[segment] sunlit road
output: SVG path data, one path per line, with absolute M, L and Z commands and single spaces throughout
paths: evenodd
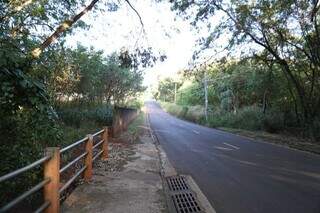
M 178 119 L 166 113 L 153 101 L 146 104 L 149 115 L 151 126 L 173 165 L 179 173 L 191 175 L 218 213 L 320 213 L 320 156 L 293 150 L 271 144 L 251 141 L 245 138 L 217 130 L 204 127 Z

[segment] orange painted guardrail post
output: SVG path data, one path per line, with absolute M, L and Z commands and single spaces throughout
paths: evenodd
M 85 160 L 85 164 L 86 168 L 84 172 L 84 179 L 86 182 L 90 181 L 92 177 L 92 173 L 93 155 L 93 136 L 89 134 L 88 136 L 87 134 L 88 139 L 86 143 L 86 147 L 85 147 L 87 154 Z
M 106 160 L 108 157 L 108 151 L 109 153 L 108 146 L 108 139 L 109 129 L 108 127 L 104 127 L 103 138 L 102 138 L 104 141 L 102 145 L 102 149 L 103 151 L 102 156 L 102 160 Z
M 50 147 L 46 148 L 46 155 L 50 156 L 51 157 L 48 161 L 44 163 L 44 178 L 49 178 L 50 182 L 44 186 L 44 200 L 50 202 L 50 204 L 46 210 L 44 211 L 47 213 L 58 213 L 60 208 L 59 191 L 60 179 L 60 175 L 59 171 L 60 167 L 60 152 L 58 147 Z

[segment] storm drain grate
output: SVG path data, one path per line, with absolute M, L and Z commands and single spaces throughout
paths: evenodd
M 172 177 L 168 177 L 166 178 L 170 191 L 178 191 L 189 190 L 189 188 L 184 177 L 182 176 L 174 176 Z
M 174 202 L 175 207 L 178 213 L 193 213 L 202 212 L 200 207 L 198 203 L 193 194 L 194 193 L 188 192 L 184 193 L 181 193 L 172 195 L 172 199 Z
M 166 180 L 169 191 L 168 198 L 170 198 L 171 202 L 172 208 L 174 208 L 176 213 L 198 213 L 203 212 L 198 200 L 188 184 L 186 177 L 182 175 L 180 175 L 176 176 L 166 177 Z

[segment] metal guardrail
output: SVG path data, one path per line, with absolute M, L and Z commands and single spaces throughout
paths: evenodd
M 75 179 L 76 181 L 77 176 L 78 178 L 80 174 L 87 169 L 87 166 L 86 165 L 84 166 L 71 178 L 59 189 L 59 192 L 60 194 L 70 186 L 74 181 Z
M 98 157 L 102 155 L 102 159 L 107 159 L 108 155 L 108 127 L 107 127 L 91 135 L 88 135 L 84 138 L 60 150 L 58 147 L 51 147 L 46 149 L 46 156 L 22 168 L 16 170 L 0 177 L 0 184 L 34 168 L 43 164 L 44 170 L 44 177 L 42 181 L 8 203 L 4 206 L 0 208 L 0 213 L 7 212 L 31 195 L 43 188 L 44 192 L 44 198 L 45 202 L 34 212 L 39 213 L 44 211 L 48 213 L 58 213 L 60 209 L 60 195 L 83 173 L 84 181 L 89 181 L 92 177 L 92 167 L 93 163 Z M 64 167 L 60 168 L 60 155 L 85 142 L 86 144 L 85 151 L 68 163 Z M 81 168 L 60 188 L 60 175 L 71 167 L 76 163 L 84 158 L 85 165 Z M 94 137 L 98 136 L 101 135 L 102 139 L 93 145 Z M 101 150 L 93 157 L 93 151 L 97 149 L 101 145 Z
M 65 166 L 59 170 L 59 172 L 60 174 L 67 170 L 69 168 L 77 162 L 82 158 L 88 154 L 88 152 L 86 152 L 77 157 Z
M 60 150 L 60 154 L 61 154 L 75 147 L 76 147 L 76 146 L 81 144 L 87 140 L 88 140 L 88 137 L 86 137 L 82 139 L 78 141 L 77 141 L 74 143 Z
M 12 178 L 19 175 L 20 174 L 25 172 L 43 163 L 51 158 L 50 156 L 46 156 L 42 158 L 24 167 L 14 171 L 10 173 L 0 177 L 0 183 L 4 181 Z

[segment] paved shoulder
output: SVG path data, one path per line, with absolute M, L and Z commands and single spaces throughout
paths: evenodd
M 121 213 L 126 212 L 139 213 L 143 212 L 147 213 L 166 212 L 166 202 L 163 192 L 162 181 L 160 175 L 160 164 L 157 150 L 151 138 L 145 133 L 140 139 L 138 144 L 131 145 L 129 144 L 113 144 L 110 154 L 111 155 L 108 161 L 97 163 L 92 182 L 78 186 L 72 194 L 67 199 L 64 203 L 62 208 L 62 212 L 71 213 L 86 213 L 91 212 L 104 213 Z

